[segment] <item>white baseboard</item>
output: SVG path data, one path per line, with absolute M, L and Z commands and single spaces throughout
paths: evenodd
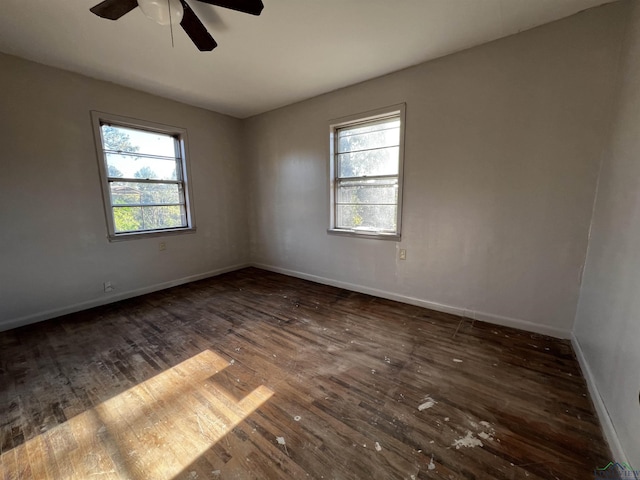
M 565 339 L 571 338 L 571 332 L 553 327 L 513 318 L 477 311 L 462 307 L 457 307 L 356 284 L 336 280 L 292 270 L 259 263 L 251 264 L 238 264 L 195 275 L 169 281 L 105 297 L 98 298 L 71 305 L 5 321 L 0 322 L 0 331 L 6 330 L 49 319 L 106 304 L 146 294 L 229 272 L 250 266 L 315 282 L 405 303 L 491 323 L 520 329 L 532 332 Z
M 426 308 L 499 325 L 511 327 L 558 338 L 567 339 L 571 338 L 571 332 L 546 325 L 542 325 L 527 321 L 473 310 L 467 308 L 452 306 L 391 292 L 385 291 L 370 287 L 331 279 L 319 276 L 269 265 L 257 263 L 253 263 L 254 267 L 323 284 L 337 287 L 353 291 Z
M 610 460 L 620 463 L 629 463 L 612 421 L 605 404 L 601 396 L 595 380 L 595 378 L 577 338 L 572 333 L 571 342 L 586 381 L 591 398 L 594 404 L 599 421 L 614 458 Z
M 111 295 L 107 297 L 102 297 L 70 305 L 60 308 L 53 309 L 26 316 L 21 317 L 0 322 L 0 331 L 7 330 L 68 314 L 138 296 L 142 295 L 215 276 L 248 267 L 251 264 L 238 264 L 198 274 L 169 281 Z

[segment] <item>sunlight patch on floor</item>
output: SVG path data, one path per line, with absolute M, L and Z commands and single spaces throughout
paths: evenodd
M 231 364 L 209 349 L 185 361 L 147 380 L 7 452 L 0 455 L 0 471 L 9 478 L 68 479 L 115 479 L 120 478 L 169 480 L 176 476 L 271 397 L 275 392 L 264 386 L 259 386 L 239 401 L 214 381 L 206 381 Z

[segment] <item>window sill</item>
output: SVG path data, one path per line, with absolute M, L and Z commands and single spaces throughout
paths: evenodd
M 362 231 L 357 230 L 337 229 L 328 229 L 327 233 L 331 235 L 344 236 L 362 238 L 384 240 L 396 241 L 400 241 L 401 235 L 397 233 L 383 233 L 371 231 L 362 230 Z
M 137 232 L 124 233 L 112 235 L 113 234 L 108 235 L 109 242 L 117 242 L 137 239 L 161 237 L 196 233 L 196 227 L 191 227 L 189 228 L 182 228 L 174 229 L 160 230 Z

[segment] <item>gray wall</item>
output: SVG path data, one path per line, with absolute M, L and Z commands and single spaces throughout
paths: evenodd
M 247 229 L 243 166 L 240 154 L 241 125 L 239 120 L 96 80 L 0 54 L 0 159 L 0 330 L 177 283 L 246 263 L 248 259 Z M 168 249 L 160 253 L 157 238 L 113 242 L 108 241 L 90 114 L 91 109 L 187 128 L 197 233 L 163 238 Z M 111 281 L 116 288 L 112 294 L 103 293 L 103 281 Z
M 599 183 L 587 260 L 575 328 L 575 336 L 587 367 L 586 371 L 597 390 L 593 395 L 597 405 L 601 398 L 613 424 L 609 425 L 605 418 L 604 427 L 615 430 L 622 445 L 612 445 L 615 450 L 624 449 L 631 465 L 640 469 L 640 408 L 639 404 L 640 372 L 640 142 L 640 3 L 633 2 L 622 57 L 621 78 L 610 142 L 605 152 Z
M 250 208 L 251 258 L 255 263 L 279 271 L 444 310 L 467 314 L 478 318 L 568 338 L 572 329 L 586 249 L 600 156 L 604 144 L 615 80 L 614 74 L 627 6 L 626 2 L 591 10 L 552 24 L 255 117 L 245 122 L 245 142 L 253 173 Z M 328 235 L 328 128 L 329 120 L 402 102 L 407 102 L 403 228 L 401 243 Z M 398 248 L 407 248 L 407 261 L 398 261 Z

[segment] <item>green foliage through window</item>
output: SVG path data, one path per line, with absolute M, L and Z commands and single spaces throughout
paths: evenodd
M 114 234 L 183 228 L 188 226 L 183 168 L 179 138 L 164 133 L 105 123 L 100 126 L 104 160 L 106 165 L 110 203 L 113 217 Z

